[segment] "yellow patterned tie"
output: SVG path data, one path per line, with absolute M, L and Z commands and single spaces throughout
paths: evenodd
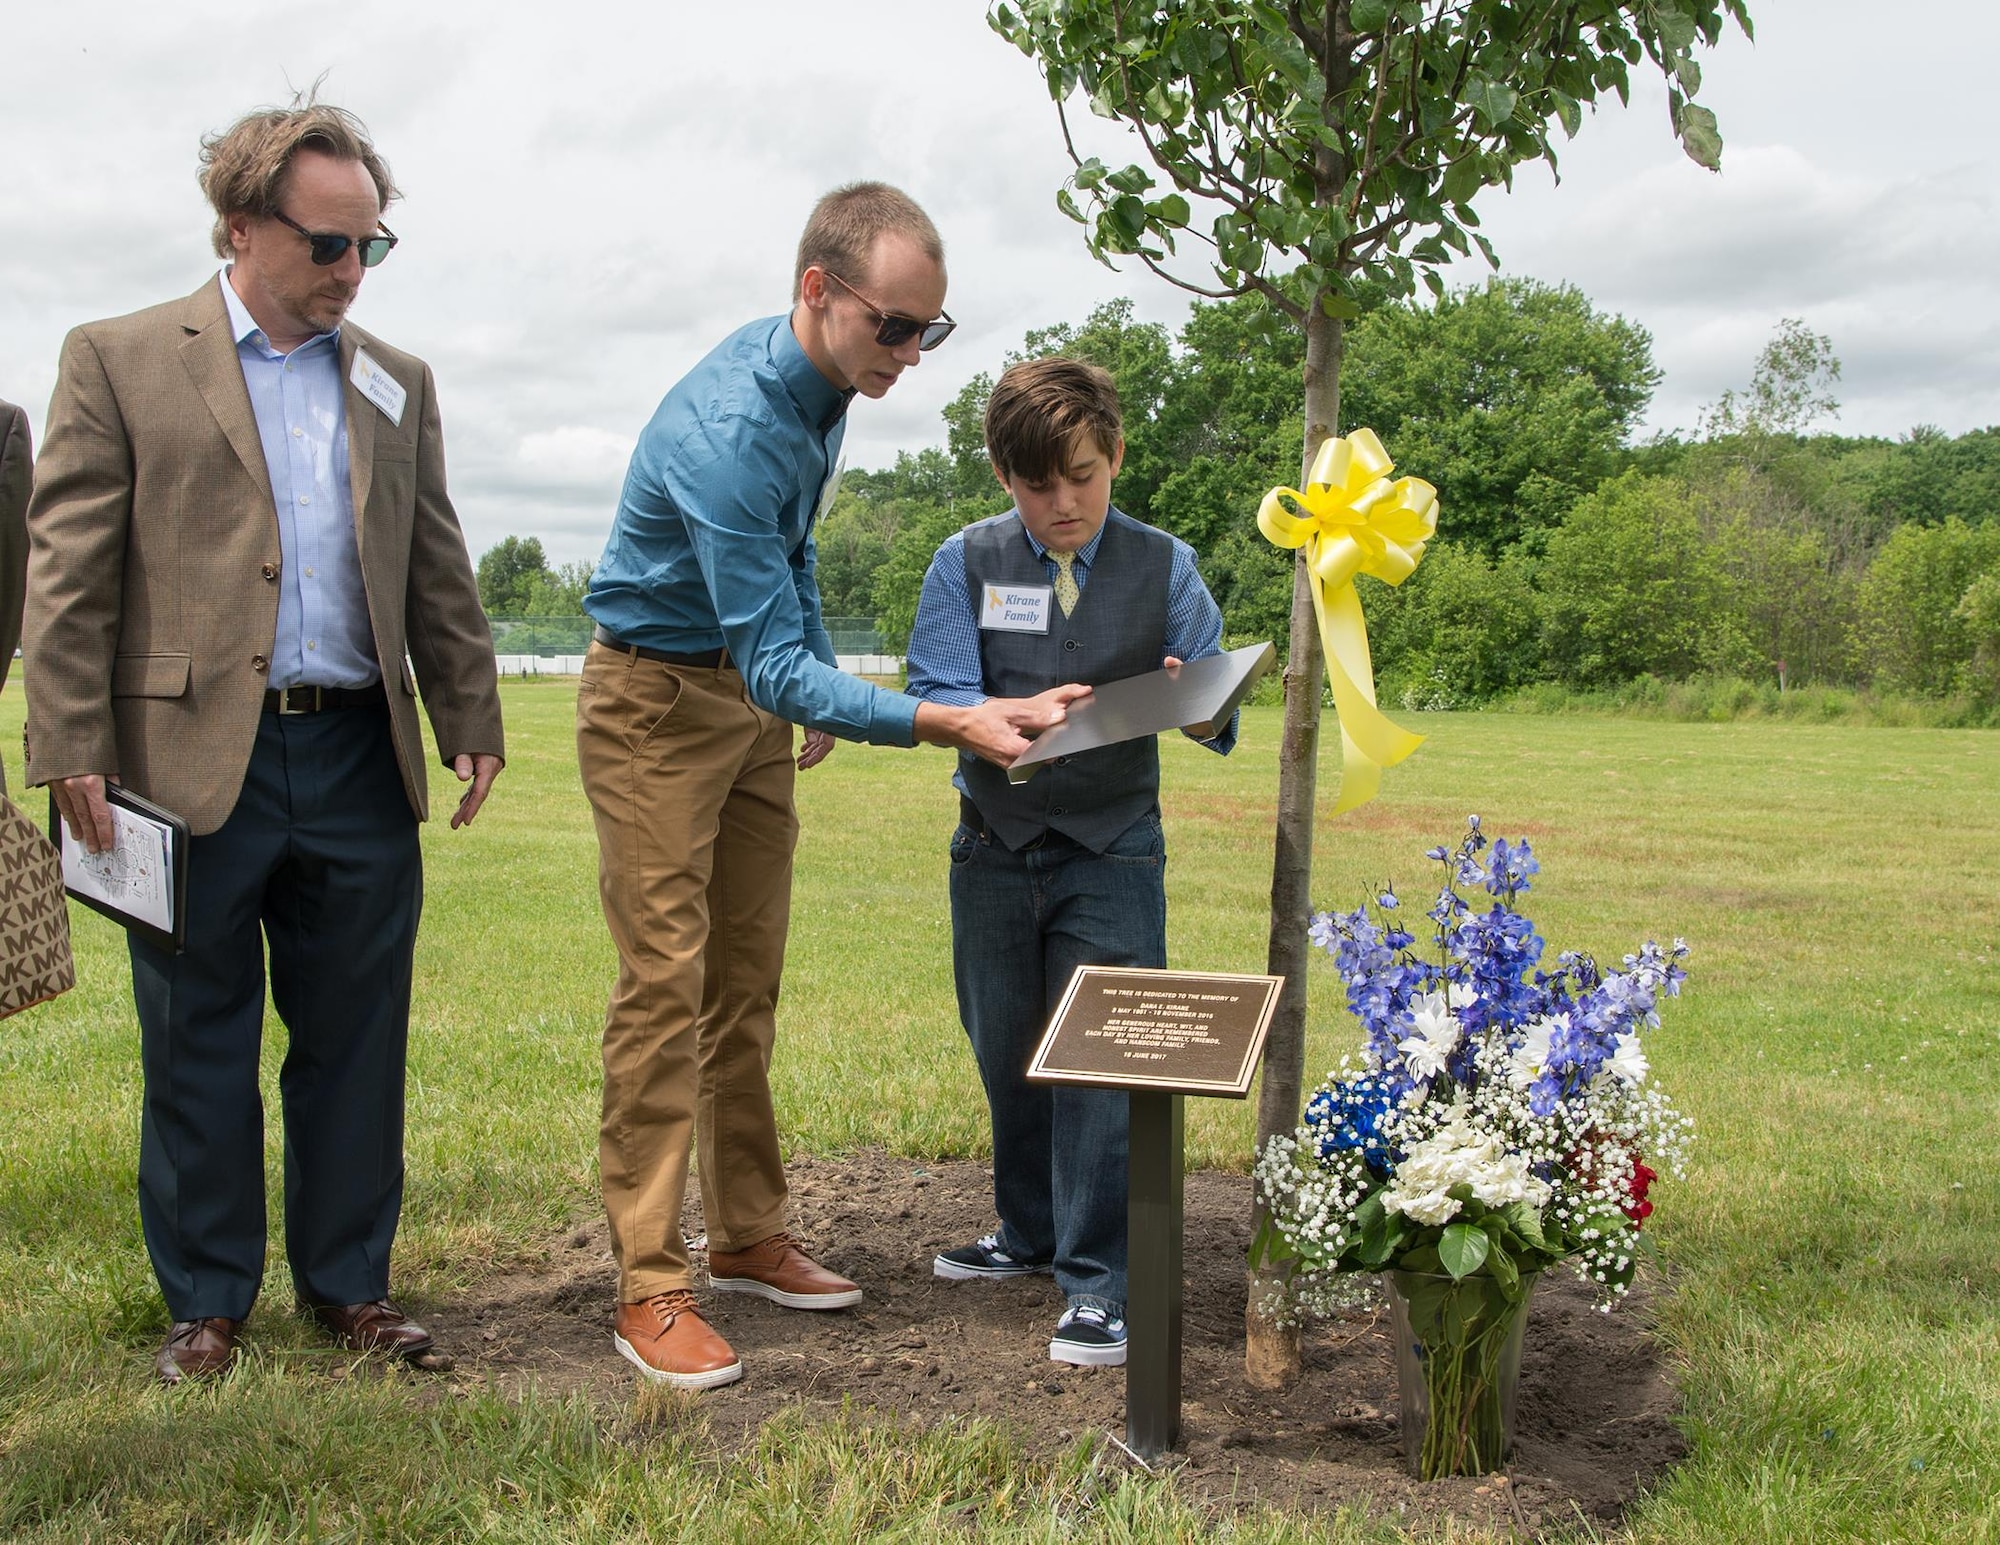
M 1057 571 L 1054 588 L 1055 596 L 1065 616 L 1071 615 L 1080 598 L 1080 588 L 1074 574 L 1075 553 L 1050 551 L 1046 555 L 1055 563 Z

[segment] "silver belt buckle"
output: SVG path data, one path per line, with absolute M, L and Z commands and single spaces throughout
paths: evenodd
M 292 715 L 317 712 L 322 707 L 320 694 L 321 690 L 318 686 L 295 686 L 280 690 L 278 712 L 282 715 Z M 294 694 L 299 694 L 302 700 L 294 707 Z

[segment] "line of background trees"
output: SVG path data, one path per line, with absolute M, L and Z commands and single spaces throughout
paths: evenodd
M 1449 294 L 1434 303 L 1380 302 L 1347 328 L 1342 425 L 1375 428 L 1399 466 L 1438 485 L 1441 531 L 1414 577 L 1399 588 L 1364 586 L 1382 701 L 1406 707 L 1475 706 L 1545 682 L 1585 692 L 1711 676 L 1767 684 L 1861 687 L 1960 701 L 1968 718 L 2000 711 L 2000 428 L 1953 437 L 1921 426 L 1899 440 L 1807 432 L 1835 412 L 1838 363 L 1827 340 L 1787 320 L 1756 362 L 1748 389 L 1723 394 L 1691 435 L 1631 443 L 1659 377 L 1646 331 L 1595 309 L 1579 290 L 1512 278 Z M 1253 515 L 1264 490 L 1297 477 L 1302 338 L 1259 297 L 1196 305 L 1181 332 L 1134 320 L 1129 301 L 1108 302 L 1083 321 L 1031 331 L 1010 360 L 1065 351 L 1098 361 L 1117 378 L 1126 413 L 1127 457 L 1114 494 L 1120 507 L 1194 545 L 1233 639 L 1286 640 L 1293 564 L 1256 533 Z M 946 446 L 900 455 L 891 469 L 849 472 L 816 534 L 821 590 L 828 615 L 873 616 L 890 650 L 903 646 L 929 557 L 952 530 L 1008 506 L 986 463 L 980 425 L 993 376 L 979 373 L 944 410 Z M 481 590 L 495 616 L 574 612 L 588 566 L 548 567 L 536 540 L 511 538 L 480 560 Z

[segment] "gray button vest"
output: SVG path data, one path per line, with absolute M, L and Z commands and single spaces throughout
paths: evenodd
M 1074 615 L 1065 618 L 1052 595 L 1046 634 L 980 629 L 983 689 L 992 697 L 1027 697 L 1069 681 L 1094 685 L 1159 669 L 1164 648 L 1173 552 L 1171 537 L 1112 509 Z M 1136 821 L 1157 808 L 1159 767 L 1156 737 L 1150 736 L 1046 763 L 1026 784 L 1012 785 L 1001 768 L 962 752 L 959 767 L 972 803 L 1008 848 L 1016 851 L 1053 829 L 1100 854 Z M 963 546 L 968 592 L 977 611 L 987 584 L 1049 586 L 1049 574 L 1015 513 L 967 527 Z

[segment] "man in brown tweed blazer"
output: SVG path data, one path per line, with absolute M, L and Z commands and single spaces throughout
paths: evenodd
M 451 825 L 472 820 L 501 765 L 503 742 L 491 640 L 445 480 L 435 385 L 423 362 L 343 321 L 364 275 L 396 242 L 380 220 L 395 187 L 358 120 L 312 101 L 252 114 L 204 144 L 202 185 L 216 213 L 215 248 L 231 265 L 188 298 L 75 330 L 65 343 L 29 519 L 32 546 L 25 628 L 28 782 L 50 785 L 68 827 L 93 851 L 114 838 L 103 786 L 112 779 L 186 817 L 191 829 L 184 953 L 130 940 L 145 1082 L 139 1172 L 141 1225 L 173 1324 L 155 1365 L 166 1383 L 227 1369 L 261 1280 L 265 1248 L 261 1106 L 257 1082 L 268 941 L 271 997 L 290 1034 L 282 1068 L 287 1258 L 300 1303 L 343 1345 L 438 1362 L 429 1335 L 388 1300 L 389 1255 L 401 1207 L 404 1070 L 413 946 L 422 893 L 417 824 L 428 812 L 418 686 L 443 759 L 468 786 Z

